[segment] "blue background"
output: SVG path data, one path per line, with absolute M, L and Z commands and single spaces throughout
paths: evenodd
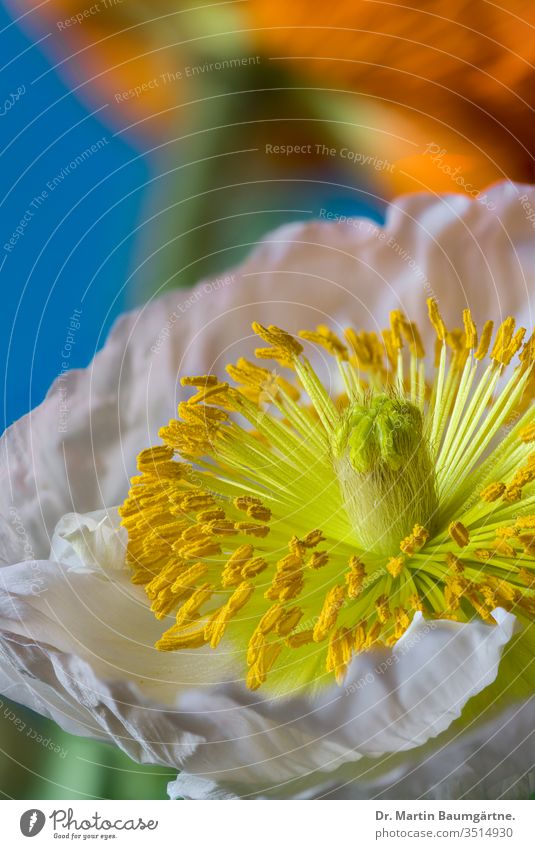
M 0 33 L 1 103 L 24 85 L 26 92 L 0 120 L 0 280 L 2 296 L 0 344 L 0 361 L 5 379 L 3 422 L 4 427 L 42 400 L 50 384 L 61 369 L 61 353 L 72 309 L 82 309 L 81 324 L 71 356 L 71 366 L 87 365 L 115 318 L 125 307 L 128 297 L 124 284 L 128 271 L 133 238 L 149 167 L 142 154 L 84 107 L 55 72 L 50 72 L 32 85 L 34 79 L 50 69 L 50 63 L 11 19 L 0 4 Z M 28 208 L 35 213 L 12 252 L 7 254 L 4 247 Z M 75 169 L 68 169 L 70 161 L 104 136 L 109 142 Z M 51 193 L 45 185 L 67 167 L 68 175 Z M 38 208 L 29 206 L 44 190 L 49 194 Z

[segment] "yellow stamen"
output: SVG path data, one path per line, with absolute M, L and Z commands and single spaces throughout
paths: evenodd
M 470 541 L 470 536 L 466 527 L 459 521 L 455 521 L 449 524 L 448 532 L 450 536 L 457 545 L 462 548 L 467 546 Z
M 506 484 L 502 482 L 494 482 L 486 487 L 480 494 L 480 498 L 484 501 L 490 503 L 494 502 L 502 497 L 506 489 Z
M 400 550 L 407 555 L 411 556 L 422 548 L 429 538 L 429 531 L 420 524 L 415 524 L 411 534 L 402 540 L 400 544 Z
M 354 653 L 394 644 L 408 629 L 414 612 L 465 623 L 478 616 L 493 625 L 492 612 L 498 605 L 514 612 L 523 627 L 535 616 L 535 425 L 530 405 L 535 397 L 535 335 L 525 342 L 525 333 L 510 316 L 500 325 L 492 345 L 493 323 L 488 321 L 479 334 L 470 309 L 463 312 L 463 329 L 447 328 L 433 298 L 427 306 L 437 339 L 435 372 L 426 367 L 420 329 L 399 310 L 391 312 L 389 327 L 379 333 L 346 329 L 343 338 L 325 324 L 300 335 L 334 356 L 332 386 L 341 377 L 345 392 L 324 385 L 295 337 L 277 327 L 254 324 L 254 330 L 270 347 L 257 351 L 257 363 L 241 358 L 227 369 L 233 387 L 212 373 L 180 379 L 195 394 L 178 405 L 178 415 L 159 431 L 164 444 L 141 451 L 128 498 L 119 511 L 128 536 L 127 559 L 133 583 L 143 587 L 156 620 L 174 617 L 156 646 L 166 652 L 227 645 L 222 651 L 236 661 L 236 678 L 242 674 L 251 690 L 262 686 L 277 694 L 343 680 Z M 268 358 L 292 369 L 291 382 L 263 364 Z
M 347 594 L 350 599 L 356 599 L 361 593 L 363 589 L 363 584 L 365 576 L 365 570 L 364 566 L 358 557 L 352 556 L 349 563 L 350 569 L 345 578 L 347 586 Z
M 444 342 L 446 338 L 447 329 L 440 314 L 437 301 L 430 297 L 427 302 L 429 318 L 440 342 Z
M 405 562 L 405 557 L 400 556 L 390 558 L 387 564 L 387 570 L 395 579 L 399 576 L 403 570 Z
M 474 349 L 477 345 L 478 341 L 477 329 L 472 317 L 471 312 L 468 308 L 463 311 L 463 319 L 465 334 L 465 344 L 467 349 L 470 350 Z
M 313 630 L 314 642 L 321 642 L 335 626 L 339 612 L 344 602 L 345 594 L 345 588 L 340 585 L 336 585 L 328 591 L 318 621 Z
M 327 327 L 323 325 L 318 325 L 316 332 L 303 330 L 299 332 L 299 336 L 306 340 L 319 345 L 325 349 L 329 354 L 343 361 L 347 361 L 348 357 L 348 352 L 346 347 L 337 336 Z
M 489 320 L 484 325 L 481 335 L 478 347 L 474 355 L 475 359 L 481 361 L 486 357 L 490 346 L 494 326 L 494 322 Z

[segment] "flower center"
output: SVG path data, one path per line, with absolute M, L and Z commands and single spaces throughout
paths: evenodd
M 369 396 L 363 404 L 354 404 L 349 407 L 334 438 L 334 463 L 346 508 L 360 545 L 364 551 L 387 555 L 396 550 L 401 540 L 410 534 L 415 525 L 423 525 L 431 532 L 434 523 L 438 505 L 433 464 L 423 431 L 423 419 L 419 408 L 407 401 L 383 393 Z
M 527 621 L 535 612 L 535 488 L 534 337 L 524 344 L 525 330 L 508 317 L 497 330 L 492 347 L 493 323 L 487 322 L 480 337 L 468 310 L 463 315 L 464 329 L 447 330 L 434 301 L 429 301 L 429 315 L 437 336 L 436 362 L 427 366 L 418 328 L 397 311 L 381 335 L 345 329 L 345 341 L 325 326 L 299 334 L 306 344 L 326 350 L 343 383 L 343 393 L 333 397 L 325 389 L 298 340 L 277 327 L 252 326 L 268 346 L 255 350 L 258 361 L 276 360 L 275 370 L 241 359 L 226 369 L 235 387 L 213 375 L 182 377 L 182 385 L 195 390 L 178 408 L 178 417 L 159 431 L 164 444 L 142 451 L 138 458 L 139 472 L 120 511 L 128 536 L 127 559 L 134 583 L 143 585 L 155 615 L 165 626 L 156 647 L 162 651 L 221 650 L 235 659 L 250 689 L 268 685 L 270 692 L 292 693 L 336 680 L 341 683 L 353 655 L 379 645 L 390 645 L 404 634 L 417 610 L 429 617 L 468 621 L 475 616 L 493 624 L 492 610 L 501 605 Z

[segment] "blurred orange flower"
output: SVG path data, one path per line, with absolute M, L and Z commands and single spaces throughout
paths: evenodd
M 176 70 L 177 51 L 173 43 L 182 41 L 180 15 L 169 0 L 151 0 L 150 6 L 134 0 L 20 0 L 8 0 L 13 16 L 34 32 L 53 35 L 42 42 L 43 49 L 49 51 L 55 67 L 67 77 L 69 83 L 79 90 L 79 94 L 96 107 L 108 102 L 114 118 L 122 124 L 141 121 L 141 130 L 160 133 L 172 119 L 172 108 L 181 102 L 183 87 L 180 79 L 164 80 L 162 76 Z
M 267 84 L 258 95 L 262 100 L 269 85 L 271 67 L 280 105 L 287 96 L 275 73 L 281 68 L 303 79 L 320 118 L 314 136 L 338 130 L 340 140 L 352 142 L 354 148 L 387 164 L 376 168 L 375 181 L 390 195 L 413 190 L 463 191 L 474 196 L 495 179 L 532 180 L 535 149 L 535 78 L 535 7 L 531 0 L 509 0 L 506 9 L 485 0 L 422 0 L 413 8 L 404 0 L 341 0 L 327 5 L 304 0 L 251 0 L 227 3 L 188 4 L 177 0 L 79 0 L 8 0 L 14 13 L 42 33 L 54 36 L 43 41 L 44 50 L 52 48 L 56 64 L 94 105 L 110 104 L 109 113 L 122 124 L 140 121 L 139 128 L 160 134 L 171 124 L 180 106 L 196 97 L 196 81 L 177 77 L 169 85 L 161 77 L 185 67 L 190 51 L 212 51 L 213 57 L 221 54 L 263 51 L 270 60 L 263 63 Z M 300 91 L 289 78 L 294 99 Z
M 535 8 L 532 0 L 509 0 L 506 9 L 485 0 L 420 0 L 414 8 L 404 0 L 339 0 L 333 3 L 313 3 L 307 0 L 250 0 L 245 6 L 258 41 L 272 57 L 293 64 L 296 73 L 311 75 L 325 88 L 349 89 L 365 98 L 375 131 L 373 144 L 382 146 L 389 159 L 396 162 L 395 174 L 388 176 L 397 190 L 429 188 L 439 191 L 482 186 L 497 178 L 530 179 L 534 172 L 535 134 L 534 116 Z

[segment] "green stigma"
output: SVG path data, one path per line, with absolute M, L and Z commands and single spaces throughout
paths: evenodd
M 379 554 L 388 554 L 397 549 L 400 540 L 407 536 L 416 524 L 432 527 L 438 503 L 435 482 L 434 470 L 423 428 L 423 418 L 419 409 L 407 401 L 383 393 L 370 396 L 366 402 L 350 406 L 335 436 L 335 465 L 345 506 L 358 539 L 364 549 Z

